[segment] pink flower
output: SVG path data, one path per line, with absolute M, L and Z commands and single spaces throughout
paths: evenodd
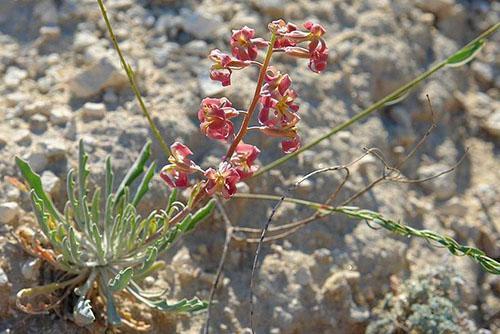
M 261 38 L 254 38 L 255 30 L 245 26 L 239 30 L 233 30 L 230 42 L 232 49 L 232 53 L 237 59 L 245 61 L 248 60 L 255 60 L 257 56 L 257 52 L 259 48 L 267 47 L 267 42 Z
M 163 168 L 160 172 L 160 176 L 167 184 L 171 188 L 185 188 L 189 186 L 188 175 L 187 173 L 177 170 L 174 165 L 168 165 Z
M 206 98 L 202 100 L 200 108 L 198 112 L 198 118 L 201 122 L 200 127 L 201 130 L 207 137 L 218 140 L 227 140 L 234 132 L 234 127 L 232 123 L 229 119 L 238 115 L 238 112 L 233 108 L 231 103 L 228 99 L 223 97 L 224 98 Z
M 299 108 L 299 106 L 293 102 L 297 96 L 294 90 L 290 88 L 291 84 L 291 79 L 287 74 L 283 75 L 278 71 L 271 67 L 270 67 L 265 77 L 266 83 L 263 87 L 261 93 L 261 98 L 262 108 L 259 114 L 259 122 L 263 125 L 271 127 L 280 127 L 288 125 L 295 125 L 300 118 L 296 114 Z
M 267 95 L 271 95 L 271 92 L 277 89 L 280 94 L 284 95 L 286 91 L 290 87 L 292 82 L 288 74 L 283 75 L 277 70 L 271 66 L 267 70 L 265 76 L 265 83 L 261 91 L 261 96 Z
M 316 73 L 322 72 L 327 67 L 328 53 L 328 49 L 325 42 L 322 37 L 326 31 L 322 25 L 308 21 L 303 25 L 307 31 L 297 30 L 295 26 L 289 23 L 285 24 L 284 20 L 279 20 L 270 25 L 270 30 L 275 32 L 277 36 L 277 41 L 274 47 L 280 49 L 290 56 L 309 59 L 309 68 Z M 303 42 L 309 42 L 307 49 L 296 45 Z
M 218 194 L 222 195 L 225 199 L 229 199 L 233 195 L 236 193 L 236 183 L 240 181 L 240 176 L 236 169 L 232 167 L 229 163 L 224 162 L 219 165 L 219 169 L 217 170 L 210 168 L 206 170 L 205 175 L 207 179 L 205 185 L 205 191 L 209 196 L 213 196 L 214 194 Z
M 310 52 L 309 64 L 308 66 L 313 72 L 320 73 L 325 70 L 326 66 L 327 66 L 328 56 L 328 49 L 325 44 L 322 42 L 321 43 L 317 45 L 319 46 L 311 51 Z
M 215 81 L 220 81 L 223 86 L 227 86 L 231 84 L 230 78 L 232 73 L 232 70 L 237 69 L 241 69 L 246 67 L 250 65 L 250 62 L 245 60 L 240 60 L 233 57 L 232 56 L 222 52 L 218 49 L 215 49 L 210 52 L 209 57 L 214 63 L 211 67 L 210 78 Z
M 272 137 L 284 137 L 287 139 L 282 140 L 281 145 L 282 149 L 285 154 L 291 153 L 299 149 L 301 144 L 300 140 L 300 136 L 298 135 L 296 126 L 291 124 L 281 127 L 263 127 L 259 129 L 264 133 Z
M 201 170 L 188 156 L 194 154 L 188 147 L 181 143 L 176 142 L 170 146 L 172 154 L 167 160 L 171 163 L 160 170 L 160 176 L 167 184 L 170 188 L 183 188 L 189 186 L 188 175 Z
M 239 175 L 241 180 L 250 177 L 258 168 L 254 163 L 256 159 L 260 153 L 260 150 L 255 146 L 241 142 L 237 146 L 234 154 L 230 161 L 235 168 Z

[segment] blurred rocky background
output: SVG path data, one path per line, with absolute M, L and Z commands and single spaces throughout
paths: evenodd
M 500 19 L 500 3 L 486 0 L 331 0 L 313 1 L 257 0 L 245 1 L 107 0 L 106 4 L 121 47 L 138 76 L 139 87 L 167 142 L 180 139 L 195 151 L 195 160 L 209 166 L 223 155 L 225 146 L 205 139 L 198 131 L 197 109 L 204 96 L 227 96 L 239 109 L 245 109 L 253 92 L 256 73 L 253 69 L 235 72 L 232 87 L 225 89 L 209 80 L 207 54 L 213 47 L 228 51 L 230 32 L 247 24 L 263 37 L 269 20 L 282 17 L 299 25 L 310 18 L 325 26 L 330 55 L 328 69 L 321 76 L 308 71 L 306 62 L 277 56 L 278 68 L 290 74 L 299 95 L 301 122 L 300 133 L 306 142 L 350 117 L 447 56 Z M 94 183 L 101 181 L 105 157 L 111 153 L 118 176 L 129 165 L 151 133 L 138 107 L 110 42 L 96 0 L 1 0 L 0 5 L 0 271 L 0 333 L 61 333 L 86 332 L 55 315 L 27 315 L 16 310 L 13 297 L 19 289 L 37 283 L 23 268 L 29 260 L 10 233 L 22 225 L 34 226 L 28 194 L 17 188 L 15 178 L 21 177 L 13 162 L 15 154 L 29 160 L 58 206 L 64 205 L 65 171 L 76 163 L 77 141 L 82 137 L 89 153 Z M 407 239 L 371 229 L 367 225 L 333 216 L 307 226 L 287 239 L 265 246 L 256 284 L 256 324 L 258 333 L 354 333 L 427 332 L 434 328 L 455 333 L 498 333 L 500 329 L 500 278 L 487 274 L 469 259 L 454 257 L 422 240 Z M 412 91 L 406 100 L 383 110 L 320 144 L 313 150 L 248 184 L 249 191 L 280 194 L 299 176 L 318 168 L 347 163 L 362 153 L 364 147 L 378 147 L 389 161 L 396 162 L 408 152 L 431 124 L 426 94 L 432 102 L 438 127 L 401 172 L 410 179 L 428 176 L 453 166 L 469 147 L 468 155 L 456 171 L 426 183 L 410 185 L 384 183 L 355 201 L 355 205 L 380 211 L 409 225 L 450 235 L 462 243 L 484 249 L 490 257 L 500 258 L 500 170 L 499 33 L 495 35 L 472 63 L 459 68 L 442 70 Z M 218 216 L 181 241 L 164 257 L 170 267 L 145 283 L 150 288 L 169 288 L 168 298 L 176 299 L 196 295 L 207 299 L 224 241 L 223 223 Z M 255 246 L 233 241 L 213 310 L 212 333 L 249 333 L 249 276 Z M 204 323 L 204 314 L 192 317 L 156 313 L 134 303 L 123 306 L 134 315 L 153 324 L 150 333 L 199 333 Z M 262 227 L 273 203 L 235 200 L 226 207 L 235 226 Z M 343 178 L 332 173 L 316 177 L 296 190 L 296 197 L 325 200 Z M 381 173 L 377 161 L 365 158 L 348 180 L 341 197 L 347 197 Z M 281 156 L 278 141 L 253 135 L 248 141 L 262 147 L 261 165 Z M 168 192 L 165 185 L 156 177 L 143 210 L 164 207 Z M 283 205 L 275 223 L 285 223 L 306 213 L 303 208 Z M 166 162 L 159 148 L 155 146 L 155 160 Z

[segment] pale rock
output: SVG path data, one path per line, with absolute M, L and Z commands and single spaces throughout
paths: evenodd
M 187 54 L 204 57 L 206 57 L 208 53 L 208 43 L 202 40 L 194 40 L 183 46 Z
M 26 129 L 17 129 L 14 134 L 12 138 L 13 141 L 17 144 L 22 146 L 26 146 L 30 144 L 32 141 L 32 136 L 30 131 Z
M 69 140 L 76 140 L 77 132 L 77 125 L 76 120 L 75 118 L 71 118 L 69 122 L 67 123 L 63 133 L 64 137 L 65 138 Z
M 500 138 L 500 109 L 497 109 L 491 114 L 489 116 L 483 123 L 482 126 L 489 134 L 498 138 Z
M 44 26 L 39 29 L 40 36 L 44 41 L 55 40 L 57 40 L 61 35 L 61 29 L 57 26 Z
M 36 259 L 32 259 L 27 261 L 23 264 L 21 268 L 21 272 L 24 278 L 30 280 L 34 281 L 38 279 L 41 262 L 37 257 Z
M 24 93 L 17 91 L 14 92 L 9 94 L 8 93 L 5 97 L 5 100 L 7 104 L 7 107 L 14 107 L 18 105 L 27 100 L 28 100 L 28 95 L 27 95 Z
M 115 93 L 113 89 L 107 89 L 104 94 L 103 96 L 103 100 L 105 103 L 112 104 L 116 104 L 118 101 L 118 97 L 116 93 Z
M 25 70 L 14 66 L 10 66 L 7 70 L 7 71 L 4 77 L 4 81 L 6 86 L 10 88 L 15 88 L 24 80 L 28 77 L 28 72 Z
M 440 18 L 444 17 L 448 15 L 455 4 L 455 0 L 417 0 L 415 3 L 417 7 L 418 7 L 425 11 L 430 12 L 434 14 Z
M 76 52 L 80 52 L 84 50 L 88 47 L 97 43 L 99 39 L 96 35 L 89 31 L 80 31 L 75 34 L 73 41 L 73 48 Z
M 102 103 L 96 103 L 88 102 L 84 104 L 84 105 L 81 109 L 81 116 L 86 120 L 100 120 L 104 118 L 106 113 L 106 106 Z
M 7 276 L 4 270 L 0 266 L 0 287 L 3 287 L 9 284 L 9 281 Z
M 64 141 L 51 139 L 47 139 L 46 141 L 40 142 L 38 146 L 38 150 L 45 153 L 47 158 L 52 161 L 55 161 L 65 159 L 65 154 L 66 156 L 67 149 L 66 145 Z
M 30 123 L 30 129 L 33 133 L 37 134 L 41 134 L 47 130 L 48 126 L 47 127 L 48 120 L 46 116 L 38 113 L 34 114 L 36 115 L 31 116 L 29 121 Z
M 54 197 L 58 194 L 61 188 L 61 180 L 52 172 L 47 170 L 43 172 L 41 176 L 41 180 L 44 191 Z
M 0 223 L 3 224 L 10 224 L 14 222 L 19 216 L 21 212 L 21 210 L 19 206 L 16 202 L 8 202 L 0 204 Z
M 419 183 L 423 188 L 430 192 L 439 200 L 444 200 L 448 199 L 454 195 L 456 191 L 457 186 L 454 177 L 455 173 L 451 172 L 434 178 L 425 182 Z M 428 178 L 439 174 L 449 169 L 450 167 L 446 165 L 439 163 L 418 167 L 417 173 L 419 178 L 422 179 Z
M 26 156 L 24 158 L 33 170 L 34 171 L 38 173 L 45 169 L 48 163 L 48 160 L 46 156 L 43 152 L 37 151 L 32 151 Z
M 46 76 L 42 77 L 37 80 L 38 89 L 40 92 L 41 93 L 45 94 L 49 92 L 54 83 L 52 78 L 48 77 L 49 76 Z
M 60 106 L 53 108 L 50 112 L 50 122 L 55 125 L 64 125 L 70 120 L 72 116 L 72 112 L 68 107 L 64 106 Z
M 111 87 L 120 89 L 126 86 L 128 82 L 126 75 L 122 71 L 118 63 L 113 62 L 110 57 L 105 56 L 100 59 L 85 69 L 80 72 L 68 81 L 69 88 L 73 95 L 82 98 L 90 97 L 97 94 L 102 90 Z
M 263 14 L 278 18 L 279 17 L 283 16 L 285 7 L 286 7 L 286 2 L 283 0 L 253 0 L 252 2 Z
M 212 80 L 208 75 L 208 73 L 204 72 L 203 72 L 198 75 L 198 84 L 200 89 L 203 96 L 216 96 L 220 94 L 224 91 L 224 87 L 222 86 L 220 82 Z
M 439 211 L 440 212 L 445 215 L 449 215 L 459 217 L 464 217 L 467 213 L 468 210 L 467 206 L 462 203 L 464 202 L 457 198 L 452 198 L 444 204 L 438 207 L 437 207 Z
M 50 116 L 50 110 L 51 106 L 50 102 L 41 100 L 39 100 L 26 105 L 23 110 L 23 115 L 28 117 L 37 114 L 41 114 L 45 116 Z
M 471 68 L 473 72 L 476 79 L 481 83 L 485 85 L 491 84 L 495 79 L 496 76 L 494 66 L 490 64 L 478 61 L 474 61 L 471 65 Z
M 173 52 L 177 51 L 179 49 L 179 45 L 177 43 L 171 42 L 166 42 L 160 46 L 152 49 L 151 52 L 153 59 L 153 63 L 158 67 L 164 67 L 168 62 Z
M 35 2 L 35 5 L 33 9 L 33 15 L 41 25 L 48 25 L 52 26 L 57 24 L 58 18 L 57 7 L 56 9 L 55 1 L 51 0 L 40 0 Z
M 217 15 L 199 11 L 192 11 L 186 8 L 181 8 L 180 14 L 183 20 L 182 25 L 183 30 L 199 39 L 209 39 L 217 36 L 218 32 L 223 25 L 222 19 Z

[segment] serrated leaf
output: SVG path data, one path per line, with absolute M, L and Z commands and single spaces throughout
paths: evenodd
M 130 286 L 126 288 L 133 296 L 143 303 L 150 307 L 163 311 L 177 312 L 184 313 L 192 313 L 200 311 L 205 309 L 208 307 L 208 303 L 197 298 L 196 297 L 189 300 L 185 299 L 172 303 L 168 303 L 168 301 L 164 299 L 156 299 L 148 298 L 143 295 L 133 286 Z
M 472 60 L 482 48 L 485 44 L 485 40 L 481 39 L 474 43 L 461 49 L 447 59 L 446 64 L 447 66 L 454 67 L 462 66 Z
M 133 271 L 132 267 L 127 267 L 119 272 L 114 278 L 109 281 L 108 285 L 111 290 L 111 291 L 116 292 L 122 290 L 127 287 L 133 275 Z
M 150 156 L 151 150 L 151 141 L 148 141 L 144 146 L 141 151 L 138 157 L 134 163 L 128 171 L 126 175 L 119 186 L 116 193 L 115 198 L 118 199 L 124 194 L 125 188 L 130 186 L 137 177 L 143 173 L 145 165 Z
M 44 206 L 49 212 L 53 217 L 59 221 L 63 220 L 62 214 L 56 209 L 51 200 L 45 192 L 42 185 L 41 181 L 40 176 L 33 171 L 27 162 L 17 156 L 15 159 L 18 167 L 20 169 L 23 176 L 31 188 L 36 194 L 43 202 Z

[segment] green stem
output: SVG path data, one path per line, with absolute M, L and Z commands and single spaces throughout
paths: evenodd
M 140 92 L 137 86 L 135 75 L 131 67 L 125 60 L 114 33 L 108 17 L 107 12 L 102 0 L 97 0 L 103 17 L 105 21 L 107 28 L 113 44 L 118 54 L 121 63 L 127 75 L 131 88 L 135 95 L 139 105 L 143 114 L 146 118 L 149 124 L 149 126 L 153 134 L 159 143 L 163 151 L 167 158 L 172 154 L 169 147 L 164 140 L 154 122 L 143 100 Z
M 225 158 L 227 160 L 231 158 L 236 148 L 239 143 L 243 138 L 247 132 L 249 124 L 256 107 L 259 100 L 260 95 L 262 86 L 264 82 L 266 72 L 270 62 L 273 52 L 273 47 L 277 36 L 273 33 L 269 42 L 269 44 L 263 64 L 260 70 L 258 79 L 253 98 L 245 116 L 241 126 L 234 140 L 229 148 Z
M 294 152 L 284 156 L 274 161 L 263 167 L 253 175 L 254 178 L 286 162 L 291 159 L 296 157 L 303 152 L 315 146 L 324 140 L 347 128 L 358 121 L 363 119 L 389 102 L 391 102 L 404 95 L 412 88 L 439 70 L 446 66 L 452 55 L 443 61 L 430 68 L 430 69 L 421 74 L 413 80 L 371 105 L 348 120 L 334 127 L 327 133 L 313 140 L 309 143 L 305 145 L 300 149 Z M 489 37 L 500 27 L 500 23 L 497 23 L 454 54 L 454 56 L 479 41 Z
M 358 220 L 365 221 L 369 221 L 385 229 L 397 234 L 408 237 L 413 236 L 425 239 L 430 242 L 433 241 L 446 248 L 455 256 L 467 256 L 479 263 L 486 271 L 500 276 L 500 263 L 490 257 L 486 256 L 484 252 L 476 248 L 460 244 L 455 240 L 449 237 L 440 235 L 434 232 L 427 230 L 421 230 L 410 227 L 386 218 L 380 213 L 351 206 L 346 206 L 334 207 L 306 200 L 285 197 L 283 201 L 296 204 L 304 205 L 321 211 L 323 217 L 324 216 L 335 213 L 339 213 Z M 239 198 L 279 201 L 283 199 L 281 196 L 262 194 L 252 194 L 238 193 L 233 196 Z

